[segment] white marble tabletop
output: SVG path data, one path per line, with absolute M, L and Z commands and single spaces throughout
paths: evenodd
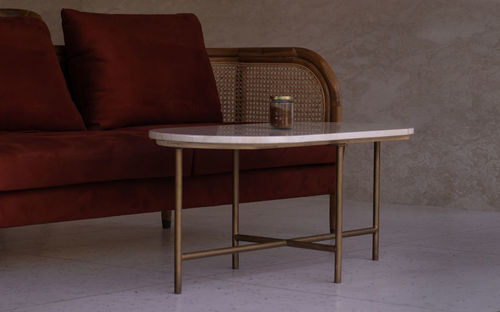
M 267 123 L 241 124 L 216 125 L 210 126 L 182 127 L 155 129 L 149 131 L 149 137 L 157 141 L 158 145 L 177 147 L 213 148 L 214 144 L 218 148 L 235 148 L 248 149 L 276 147 L 297 146 L 331 144 L 355 141 L 370 141 L 401 140 L 408 139 L 414 132 L 413 128 L 404 127 L 388 124 L 315 122 L 295 122 L 292 128 L 286 130 L 276 129 Z

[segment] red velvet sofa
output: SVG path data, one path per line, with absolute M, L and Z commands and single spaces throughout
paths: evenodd
M 68 60 L 68 50 L 63 46 L 56 46 L 55 51 L 68 84 L 58 88 L 69 88 L 76 105 L 74 111 L 80 114 L 74 121 L 66 115 L 61 117 L 63 108 L 44 117 L 48 124 L 57 121 L 59 129 L 46 129 L 32 120 L 21 120 L 17 125 L 14 119 L 26 119 L 30 109 L 47 112 L 67 99 L 50 102 L 51 108 L 41 109 L 37 99 L 29 98 L 38 86 L 23 87 L 19 90 L 2 89 L 0 76 L 0 111 L 13 112 L 21 106 L 28 107 L 0 120 L 0 227 L 8 227 L 51 222 L 170 210 L 174 209 L 174 151 L 158 146 L 147 137 L 148 130 L 154 128 L 230 122 L 263 122 L 267 120 L 269 94 L 290 94 L 295 96 L 295 120 L 340 121 L 340 99 L 336 77 L 328 64 L 314 52 L 297 48 L 244 48 L 206 49 L 216 83 L 219 105 L 215 120 L 205 120 L 200 116 L 193 119 L 178 117 L 171 111 L 164 113 L 172 119 L 167 122 L 141 122 L 127 124 L 127 118 L 135 118 L 143 113 L 139 110 L 129 116 L 122 114 L 123 108 L 109 107 L 104 111 L 113 115 L 124 115 L 122 119 L 105 127 L 96 127 L 89 116 L 102 113 L 79 105 L 78 100 L 87 96 L 79 84 L 92 83 L 79 76 L 69 75 Z M 335 193 L 335 146 L 318 147 L 292 148 L 241 152 L 240 202 L 248 202 Z M 184 204 L 185 208 L 210 206 L 231 203 L 231 152 L 216 150 L 184 150 Z M 36 13 L 18 10 L 0 10 L 0 21 L 18 16 L 28 19 L 40 19 Z M 55 88 L 55 81 L 50 79 L 50 84 L 43 89 Z M 120 72 L 107 74 L 127 76 L 121 67 Z M 77 129 L 65 129 L 70 121 Z M 198 108 L 194 114 L 206 114 Z M 203 95 L 206 99 L 214 94 Z M 26 43 L 18 44 L 24 49 Z M 45 78 L 39 77 L 41 84 Z

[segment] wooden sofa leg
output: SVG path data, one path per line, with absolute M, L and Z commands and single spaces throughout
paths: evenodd
M 330 195 L 330 200 L 329 219 L 330 233 L 335 233 L 336 217 L 336 212 L 337 208 L 336 201 L 336 197 L 335 193 L 331 194 Z
M 163 210 L 165 211 L 161 211 L 162 228 L 167 229 L 171 228 L 172 212 L 171 210 Z

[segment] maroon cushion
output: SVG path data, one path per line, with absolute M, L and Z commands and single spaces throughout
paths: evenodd
M 157 15 L 134 15 L 86 13 L 68 9 L 63 9 L 62 14 L 64 34 L 68 55 L 68 67 L 72 89 L 76 102 L 80 107 L 88 125 L 93 128 L 114 128 L 123 126 L 168 123 L 201 122 L 220 122 L 222 118 L 215 81 L 203 40 L 201 25 L 194 14 Z
M 53 46 L 48 29 L 44 22 L 37 18 L 31 17 L 5 17 L 0 19 L 0 130 L 80 130 L 85 128 L 84 124 L 78 111 L 72 101 Z
M 304 165 L 327 164 L 335 163 L 336 159 L 336 146 L 331 145 L 329 146 L 319 146 L 301 147 L 255 150 L 244 150 L 240 151 L 240 166 L 241 170 L 247 170 L 268 168 L 287 167 Z M 232 171 L 232 151 L 226 150 L 195 150 L 194 154 L 193 175 L 199 175 L 212 174 Z
M 28 133 L 10 132 L 0 133 L 0 191 L 17 190 L 103 181 L 165 177 L 174 176 L 174 149 L 159 146 L 152 140 L 148 138 L 148 130 L 152 128 L 170 127 L 175 125 L 153 125 L 151 126 L 133 127 L 106 131 L 98 130 L 75 132 L 44 132 Z M 184 175 L 191 175 L 193 150 L 185 149 L 183 153 Z M 194 124 L 184 124 L 188 126 Z

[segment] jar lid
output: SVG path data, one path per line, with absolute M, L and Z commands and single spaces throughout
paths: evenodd
M 271 100 L 280 100 L 291 101 L 293 100 L 293 96 L 285 95 L 287 96 L 283 95 L 278 95 L 280 96 L 270 96 Z

